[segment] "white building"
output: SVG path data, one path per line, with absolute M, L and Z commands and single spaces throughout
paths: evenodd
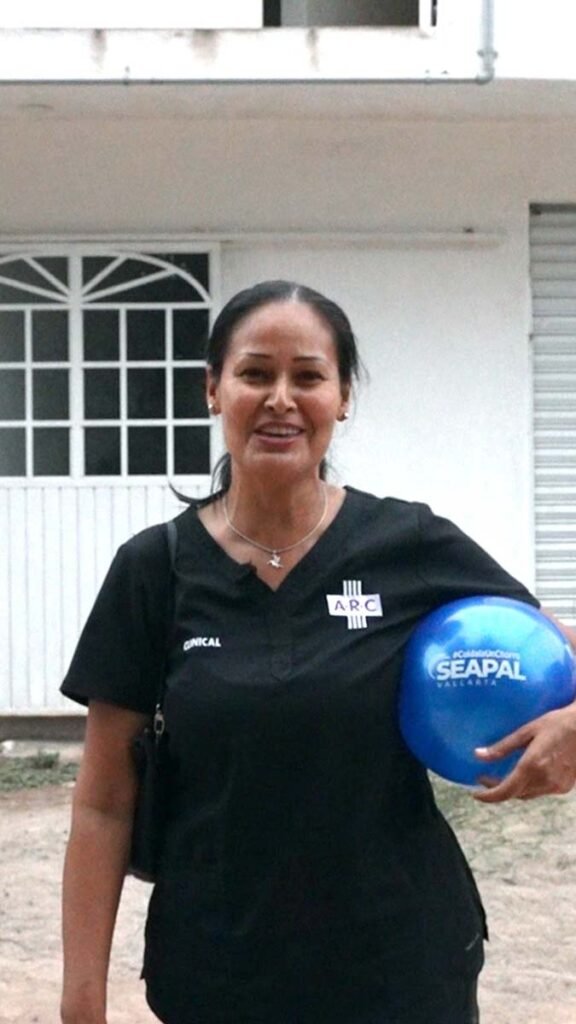
M 576 11 L 572 0 L 449 0 L 273 0 L 166 0 L 156 9 L 128 2 L 21 2 L 0 15 L 0 514 L 4 540 L 0 557 L 0 715 L 63 714 L 58 687 L 78 634 L 114 550 L 131 532 L 175 513 L 167 478 L 192 493 L 205 491 L 218 446 L 203 400 L 202 339 L 214 309 L 239 288 L 263 278 L 293 277 L 329 293 L 350 313 L 371 378 L 332 455 L 339 479 L 373 491 L 424 500 L 456 521 L 568 621 L 576 621 L 576 66 L 573 55 Z

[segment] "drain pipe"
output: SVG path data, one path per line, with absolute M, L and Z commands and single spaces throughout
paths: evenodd
M 495 64 L 498 54 L 494 47 L 494 0 L 483 0 L 482 25 L 482 42 L 481 49 L 477 52 L 482 61 L 482 70 L 475 80 L 479 84 L 487 84 L 494 80 L 495 74 Z
M 442 75 L 428 74 L 422 79 L 417 78 L 406 80 L 387 80 L 394 84 L 415 84 L 446 85 L 475 84 L 484 85 L 493 81 L 495 77 L 495 64 L 498 54 L 494 47 L 494 0 L 482 0 L 480 35 L 480 48 L 476 51 L 481 60 L 481 69 L 476 76 L 468 78 L 450 77 L 448 73 Z M 424 21 L 425 26 L 430 30 L 432 26 L 430 18 L 430 0 L 420 0 L 420 10 L 427 12 L 428 22 Z

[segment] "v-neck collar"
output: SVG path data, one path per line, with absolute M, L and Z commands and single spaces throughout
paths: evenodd
M 345 496 L 336 516 L 314 544 L 287 574 L 277 588 L 273 588 L 259 577 L 252 564 L 247 562 L 241 563 L 232 558 L 216 540 L 199 518 L 195 509 L 191 521 L 194 536 L 209 553 L 218 569 L 237 582 L 249 582 L 272 598 L 280 598 L 296 586 L 300 585 L 316 571 L 320 559 L 326 560 L 332 551 L 341 550 L 341 543 L 354 516 L 357 504 L 357 493 L 354 489 L 344 486 Z

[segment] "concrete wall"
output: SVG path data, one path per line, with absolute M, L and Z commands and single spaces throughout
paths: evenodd
M 576 137 L 561 124 L 388 123 L 380 121 L 243 120 L 19 122 L 0 126 L 0 229 L 5 236 L 190 234 L 201 232 L 372 231 L 417 232 L 416 240 L 368 248 L 224 247 L 223 294 L 257 278 L 289 274 L 326 288 L 347 308 L 355 322 L 372 380 L 362 391 L 355 419 L 346 430 L 334 457 L 343 477 L 354 484 L 429 501 L 472 533 L 513 571 L 530 583 L 533 569 L 531 433 L 530 308 L 528 261 L 528 213 L 530 201 L 573 202 L 576 196 Z M 494 245 L 434 243 L 433 232 L 458 232 L 465 227 L 502 236 Z

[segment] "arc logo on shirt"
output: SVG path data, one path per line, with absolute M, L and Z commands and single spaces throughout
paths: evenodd
M 188 639 L 182 645 L 184 652 L 196 647 L 222 647 L 220 637 L 214 637 L 196 636 Z
M 362 594 L 362 584 L 360 580 L 343 580 L 343 594 L 326 595 L 329 614 L 333 616 L 341 616 L 347 618 L 348 629 L 368 628 L 367 618 L 372 617 L 382 617 L 382 611 L 381 598 L 379 594 Z

